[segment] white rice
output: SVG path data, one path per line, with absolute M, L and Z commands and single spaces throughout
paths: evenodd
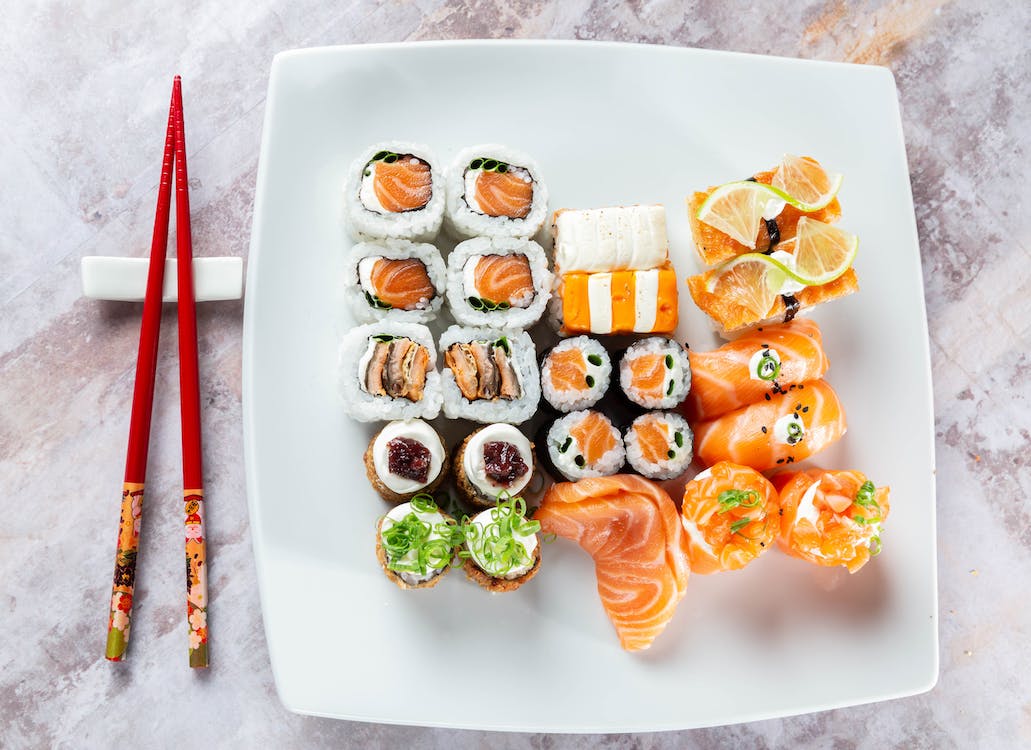
M 672 339 L 659 336 L 654 336 L 637 341 L 627 349 L 620 362 L 620 385 L 626 395 L 632 402 L 649 409 L 670 409 L 681 403 L 690 392 L 691 378 L 690 362 L 687 353 L 679 343 Z M 665 382 L 672 382 L 672 389 L 664 391 L 662 398 L 646 396 L 633 387 L 633 378 L 629 363 L 638 356 L 655 352 L 665 354 L 671 357 L 673 367 L 669 369 L 669 376 Z
M 663 480 L 675 478 L 683 474 L 690 465 L 693 458 L 693 436 L 688 422 L 680 415 L 673 412 L 650 412 L 637 418 L 627 430 L 624 439 L 627 460 L 633 469 L 647 478 L 655 480 Z M 660 419 L 671 428 L 669 432 L 670 439 L 668 449 L 675 455 L 671 458 L 663 458 L 655 464 L 645 459 L 634 428 L 639 422 Z M 683 445 L 677 445 L 675 438 L 676 433 L 680 433 Z
M 460 342 L 483 341 L 497 341 L 503 337 L 507 339 L 510 351 L 509 357 L 515 367 L 522 391 L 521 397 L 513 400 L 498 399 L 494 400 L 478 399 L 470 401 L 463 396 L 455 380 L 454 374 L 445 363 L 441 373 L 444 413 L 449 419 L 463 418 L 482 423 L 506 422 L 512 424 L 520 424 L 533 416 L 537 411 L 540 398 L 540 384 L 535 345 L 527 332 L 518 330 L 478 327 L 464 327 L 455 325 L 448 328 L 440 337 L 440 350 L 443 355 L 451 344 Z
M 373 322 L 379 320 L 396 320 L 400 322 L 425 323 L 435 319 L 443 303 L 446 274 L 444 262 L 438 249 L 430 244 L 410 242 L 406 240 L 388 239 L 357 244 L 349 252 L 345 261 L 344 283 L 345 297 L 357 320 L 361 322 Z M 423 263 L 436 294 L 416 310 L 382 309 L 370 303 L 366 293 L 370 291 L 362 286 L 359 273 L 359 265 L 362 260 L 374 256 L 381 256 L 387 260 L 415 258 Z
M 460 325 L 486 326 L 525 329 L 539 321 L 551 296 L 552 277 L 543 247 L 531 240 L 501 237 L 478 237 L 463 242 L 456 246 L 448 258 L 447 269 L 447 299 L 452 316 Z M 524 255 L 528 258 L 535 293 L 533 299 L 527 307 L 490 310 L 475 309 L 468 301 L 470 295 L 465 283 L 466 265 L 470 258 L 483 255 Z
M 441 166 L 427 146 L 403 141 L 387 141 L 369 146 L 350 164 L 344 190 L 344 199 L 347 229 L 356 241 L 387 238 L 397 238 L 423 242 L 433 240 L 439 232 L 443 218 L 446 201 L 445 177 Z M 395 213 L 382 213 L 366 208 L 360 197 L 360 193 L 363 174 L 372 157 L 381 151 L 388 151 L 403 155 L 410 154 L 429 164 L 431 171 L 431 197 L 426 206 L 418 210 Z
M 548 194 L 538 166 L 530 157 L 523 153 L 498 144 L 484 144 L 466 148 L 459 153 L 448 172 L 447 179 L 447 205 L 446 228 L 457 237 L 489 236 L 496 237 L 531 237 L 539 230 L 548 214 L 547 204 Z M 527 171 L 533 181 L 533 193 L 530 211 L 524 219 L 514 219 L 502 216 L 494 217 L 473 210 L 466 201 L 465 173 L 471 162 L 479 158 L 494 159 Z
M 591 464 L 578 465 L 576 458 L 583 459 L 576 441 L 571 436 L 569 431 L 592 412 L 588 410 L 574 411 L 554 421 L 548 430 L 546 441 L 549 459 L 554 468 L 568 480 L 573 481 L 589 477 L 609 476 L 620 470 L 625 462 L 625 450 L 622 438 L 617 428 L 609 423 L 615 442 L 614 447 L 601 456 L 598 461 Z M 566 445 L 566 450 L 561 449 Z
M 439 415 L 442 400 L 441 377 L 436 368 L 437 355 L 432 336 L 425 325 L 386 321 L 356 327 L 345 335 L 341 345 L 339 359 L 339 388 L 348 415 L 361 422 L 396 420 L 417 418 L 432 419 Z M 395 398 L 369 394 L 362 387 L 365 373 L 358 373 L 360 364 L 368 349 L 370 337 L 381 334 L 406 337 L 427 348 L 429 357 L 424 393 L 421 401 L 413 402 L 405 398 Z
M 541 369 L 541 382 L 542 394 L 548 403 L 558 411 L 565 412 L 586 409 L 597 403 L 605 394 L 610 384 L 612 365 L 610 356 L 600 342 L 587 336 L 580 336 L 559 342 L 545 357 Z M 551 385 L 551 353 L 558 353 L 574 348 L 582 351 L 587 365 L 587 373 L 593 378 L 594 386 L 589 386 L 585 383 L 583 388 L 577 391 L 556 391 Z M 600 359 L 600 364 L 596 365 L 589 361 L 589 357 Z

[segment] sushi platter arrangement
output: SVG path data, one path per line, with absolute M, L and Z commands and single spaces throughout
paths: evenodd
M 771 169 L 687 195 L 686 209 L 695 251 L 706 270 L 689 277 L 671 261 L 665 206 L 652 204 L 551 208 L 542 168 L 528 154 L 493 143 L 463 148 L 446 170 L 430 148 L 409 142 L 387 142 L 365 148 L 342 176 L 346 227 L 356 244 L 346 253 L 343 297 L 359 325 L 344 333 L 339 353 L 340 406 L 353 421 L 380 423 L 364 454 L 365 475 L 385 504 L 367 558 L 401 589 L 431 589 L 454 567 L 489 593 L 513 592 L 547 570 L 547 543 L 558 537 L 573 541 L 594 558 L 597 591 L 624 650 L 646 650 L 665 628 L 687 590 L 689 575 L 733 571 L 776 548 L 813 565 L 858 571 L 880 552 L 890 492 L 851 467 L 795 467 L 840 439 L 846 433 L 846 408 L 825 376 L 830 366 L 819 325 L 802 315 L 815 306 L 855 292 L 858 237 L 837 225 L 844 213 L 837 196 L 843 180 L 813 158 L 786 155 Z M 728 343 L 706 352 L 677 339 L 680 285 Z

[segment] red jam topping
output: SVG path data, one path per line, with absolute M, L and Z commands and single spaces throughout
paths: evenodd
M 496 484 L 505 487 L 511 486 L 514 482 L 528 473 L 529 469 L 517 447 L 511 443 L 502 441 L 492 441 L 484 443 L 483 450 L 486 475 Z
M 430 450 L 419 441 L 404 437 L 397 437 L 387 442 L 388 456 L 389 473 L 421 483 L 428 483 L 431 458 Z

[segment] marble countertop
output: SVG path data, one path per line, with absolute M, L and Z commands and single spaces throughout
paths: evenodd
M 156 156 L 173 72 L 197 84 L 190 89 L 190 158 L 194 243 L 210 255 L 246 256 L 268 72 L 274 53 L 296 47 L 363 42 L 484 37 L 611 39 L 888 65 L 898 81 L 921 245 L 934 377 L 938 476 L 941 673 L 938 686 L 923 696 L 805 716 L 689 732 L 605 737 L 604 745 L 618 748 L 743 747 L 1014 747 L 1031 745 L 1031 500 L 1031 354 L 1031 233 L 1026 188 L 1031 160 L 1031 6 L 1024 2 L 888 2 L 708 3 L 487 0 L 469 6 L 435 0 L 344 4 L 237 2 L 178 5 L 22 3 L 7 9 L 0 33 L 0 156 L 6 188 L 0 210 L 0 507 L 7 519 L 0 541 L 0 747 L 241 746 L 588 747 L 597 737 L 508 735 L 372 725 L 310 718 L 288 713 L 276 698 L 262 626 L 246 512 L 241 431 L 241 302 L 206 304 L 199 311 L 205 453 L 210 497 L 208 525 L 218 563 L 212 583 L 220 646 L 212 668 L 204 674 L 184 669 L 181 515 L 154 511 L 144 523 L 135 615 L 131 660 L 114 669 L 102 656 L 119 478 L 123 463 L 139 325 L 139 305 L 89 301 L 80 296 L 78 266 L 82 255 L 146 255 L 156 187 Z M 180 446 L 174 312 L 165 309 L 147 495 L 180 508 Z

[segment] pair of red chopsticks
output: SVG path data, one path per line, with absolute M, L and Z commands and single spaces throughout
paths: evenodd
M 207 574 L 205 545 L 197 334 L 192 269 L 192 246 L 181 81 L 176 75 L 173 85 L 142 317 L 140 340 L 133 398 L 113 586 L 108 625 L 106 657 L 113 662 L 123 660 L 130 632 L 136 562 L 144 491 L 162 307 L 162 293 L 170 209 L 173 165 L 175 169 L 177 245 L 179 347 L 187 581 L 187 616 L 189 627 L 189 662 L 191 667 L 208 667 L 207 626 Z

